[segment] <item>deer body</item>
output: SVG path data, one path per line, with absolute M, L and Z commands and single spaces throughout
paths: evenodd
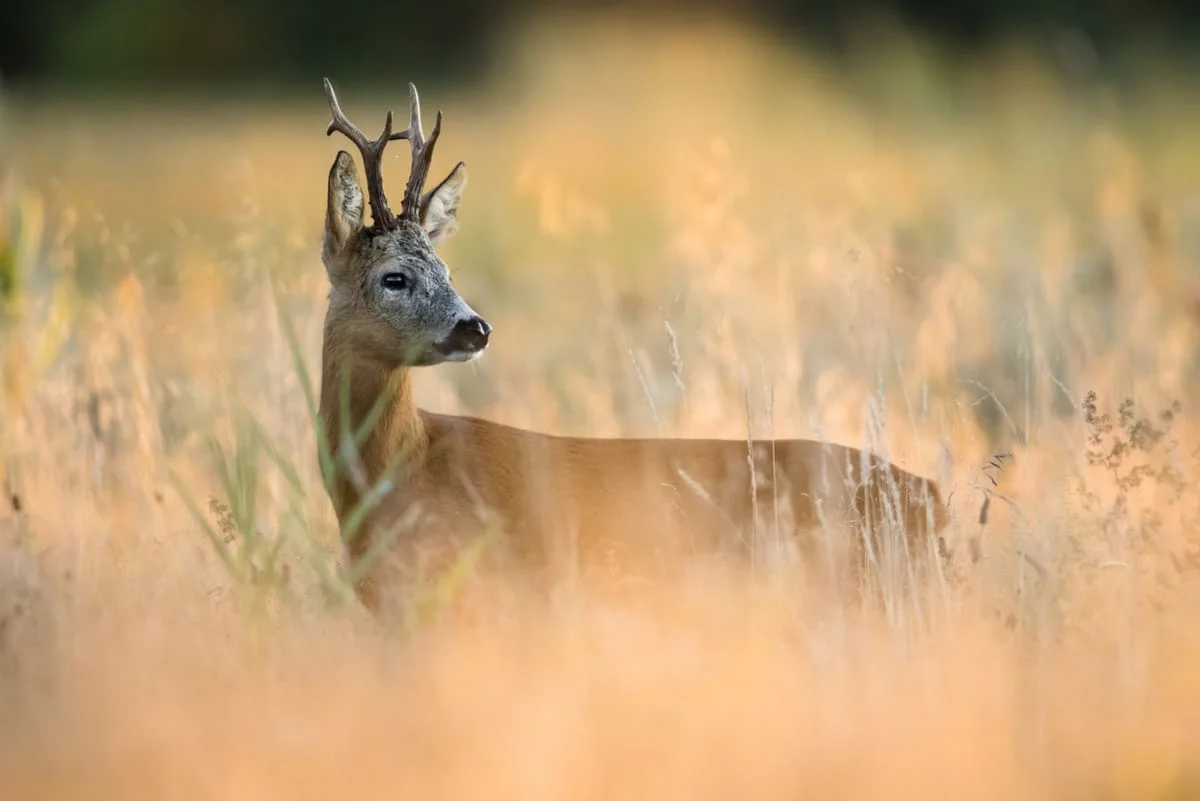
M 888 516 L 906 531 L 908 551 L 926 552 L 928 537 L 944 528 L 947 516 L 936 485 L 859 450 L 807 440 L 599 439 L 552 436 L 471 417 L 437 414 L 416 408 L 411 384 L 414 367 L 477 358 L 487 346 L 491 328 L 458 296 L 433 245 L 453 232 L 466 173 L 462 162 L 432 191 L 421 194 L 442 116 L 426 142 L 415 88 L 410 85 L 410 126 L 393 135 L 390 111 L 382 136 L 371 142 L 344 117 L 328 80 L 325 88 L 333 116 L 328 133 L 338 129 L 358 145 L 365 164 L 374 226 L 363 226 L 363 197 L 350 156 L 340 151 L 330 171 L 323 258 L 332 285 L 323 348 L 321 420 L 339 468 L 328 488 L 351 559 L 371 565 L 356 587 L 364 603 L 377 610 L 389 585 L 429 579 L 486 536 L 486 559 L 552 579 L 580 566 L 634 572 L 669 570 L 690 554 L 746 550 L 756 528 L 764 524 L 792 533 L 826 524 L 849 524 L 845 544 L 853 551 L 866 541 L 853 533 Z M 387 209 L 379 157 L 388 140 L 409 139 L 414 162 L 399 217 Z

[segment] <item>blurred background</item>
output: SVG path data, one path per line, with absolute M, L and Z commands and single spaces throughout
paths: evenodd
M 213 87 L 223 85 L 280 87 L 300 83 L 304 86 L 332 71 L 346 80 L 394 80 L 394 75 L 411 75 L 423 82 L 460 77 L 485 70 L 511 46 L 511 29 L 538 18 L 618 13 L 665 21 L 704 17 L 760 26 L 793 43 L 832 58 L 869 57 L 872 44 L 863 35 L 882 25 L 900 30 L 964 59 L 1006 41 L 1023 40 L 1058 56 L 1068 69 L 1119 74 L 1150 54 L 1194 63 L 1200 27 L 1200 8 L 1187 0 L 961 0 L 845 0 L 836 3 L 811 0 L 646 0 L 603 3 L 592 0 L 449 0 L 433 3 L 401 3 L 361 0 L 333 5 L 312 0 L 239 2 L 228 0 L 58 0 L 54 2 L 8 2 L 0 11 L 0 73 L 11 83 Z

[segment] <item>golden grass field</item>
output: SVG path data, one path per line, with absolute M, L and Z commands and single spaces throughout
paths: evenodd
M 318 257 L 327 171 L 341 140 L 323 136 L 329 113 L 319 86 L 296 98 L 138 101 L 15 95 L 0 105 L 0 486 L 0 799 L 607 798 L 1180 799 L 1200 796 L 1200 540 L 1195 390 L 1200 382 L 1200 109 L 1184 100 L 1198 88 L 1169 73 L 1136 94 L 1072 85 L 1018 50 L 955 71 L 899 39 L 845 74 L 732 27 L 630 28 L 617 24 L 533 29 L 514 39 L 496 76 L 469 86 L 420 85 L 424 107 L 447 115 L 434 173 L 463 158 L 471 171 L 459 232 L 443 250 L 461 292 L 496 328 L 484 360 L 421 371 L 421 405 L 560 433 L 683 436 L 817 436 L 876 449 L 954 490 L 953 564 L 943 580 L 868 612 L 813 600 L 789 579 L 789 568 L 701 571 L 632 605 L 579 596 L 547 609 L 512 598 L 472 624 L 434 618 L 405 631 L 383 630 L 355 606 L 341 577 L 335 523 L 320 480 L 306 390 L 317 379 L 326 279 Z M 345 109 L 369 132 L 404 101 L 404 75 L 384 97 L 333 76 Z M 403 182 L 408 152 L 396 146 L 390 186 Z

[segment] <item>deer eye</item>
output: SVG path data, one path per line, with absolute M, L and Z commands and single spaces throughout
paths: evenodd
M 385 290 L 394 291 L 402 291 L 410 288 L 410 282 L 408 277 L 401 273 L 393 273 L 386 273 L 381 280 L 381 285 Z

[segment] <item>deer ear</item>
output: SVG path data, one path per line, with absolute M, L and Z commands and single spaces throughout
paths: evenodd
M 328 256 L 339 256 L 359 234 L 363 227 L 364 198 L 357 177 L 355 162 L 346 151 L 339 151 L 329 173 L 324 248 Z
M 467 171 L 464 163 L 460 161 L 443 181 L 423 197 L 420 206 L 420 223 L 435 245 L 455 232 L 458 227 L 457 214 L 463 191 L 467 182 Z

